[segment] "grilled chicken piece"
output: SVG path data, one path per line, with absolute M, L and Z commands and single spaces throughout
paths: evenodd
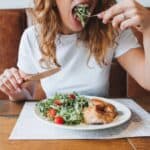
M 91 99 L 89 105 L 89 107 L 85 108 L 84 107 L 83 114 L 85 123 L 90 124 L 104 124 L 112 122 L 117 115 L 117 112 L 115 107 L 111 104 L 109 104 L 105 102 L 95 99 Z

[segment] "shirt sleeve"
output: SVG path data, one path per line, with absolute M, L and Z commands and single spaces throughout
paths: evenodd
M 131 29 L 129 29 L 124 31 L 120 34 L 115 51 L 115 55 L 114 56 L 115 58 L 119 57 L 127 52 L 132 49 L 135 48 L 141 47 L 141 46 L 138 42 L 138 41 L 134 35 Z
M 35 66 L 34 60 L 32 52 L 33 52 L 32 48 L 32 44 L 28 34 L 28 30 L 25 30 L 25 31 L 22 36 L 21 39 L 19 49 L 18 60 L 17 65 L 20 70 L 27 74 L 34 74 L 38 72 Z

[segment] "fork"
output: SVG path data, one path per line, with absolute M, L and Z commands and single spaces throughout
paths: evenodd
M 87 15 L 88 18 L 97 17 L 97 14 L 94 15 L 88 16 Z

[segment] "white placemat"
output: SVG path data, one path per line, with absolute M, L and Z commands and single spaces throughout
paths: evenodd
M 43 121 L 39 121 L 39 119 L 35 116 L 34 112 L 35 102 L 26 102 L 19 117 L 15 126 L 9 138 L 11 140 L 46 140 L 51 139 L 49 140 L 62 139 L 113 139 L 117 138 L 134 137 L 145 137 L 150 136 L 150 114 L 143 109 L 131 99 L 114 99 L 124 104 L 130 108 L 132 112 L 132 118 L 126 123 L 120 126 L 113 128 L 103 130 L 89 131 L 76 131 L 72 130 L 62 129 L 52 126 L 48 124 Z

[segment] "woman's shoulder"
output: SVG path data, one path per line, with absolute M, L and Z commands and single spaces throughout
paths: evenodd
M 37 30 L 37 26 L 35 25 L 33 25 L 25 29 L 23 34 L 27 36 L 32 37 L 34 36 L 35 38 L 38 34 Z
M 38 37 L 37 26 L 33 25 L 35 26 L 31 26 L 25 29 L 22 35 L 21 40 L 21 42 L 24 46 L 26 44 L 27 46 L 27 44 L 31 46 L 29 47 L 34 47 L 35 45 L 39 45 L 39 44 L 38 40 L 39 42 Z
M 31 26 L 27 28 L 26 28 L 23 33 L 21 38 L 20 45 L 20 49 L 28 49 L 24 51 L 28 51 L 27 50 L 33 53 L 35 53 L 34 51 L 38 49 L 39 45 L 38 39 L 36 26 Z

